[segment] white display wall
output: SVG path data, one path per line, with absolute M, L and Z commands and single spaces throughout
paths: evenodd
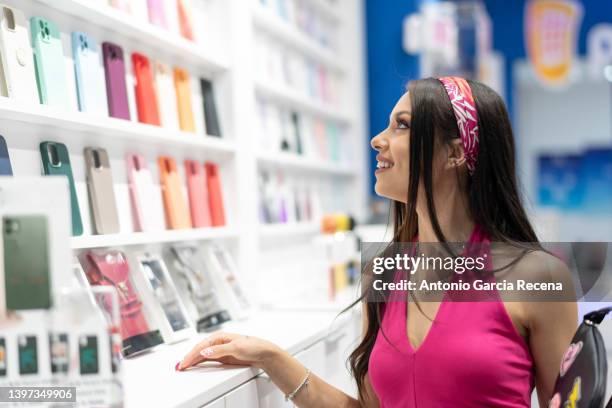
M 63 142 L 69 150 L 85 233 L 70 240 L 75 251 L 100 247 L 157 247 L 168 242 L 218 240 L 229 248 L 237 260 L 240 274 L 252 297 L 267 297 L 266 288 L 258 284 L 268 269 L 266 263 L 279 259 L 287 248 L 274 246 L 274 242 L 299 245 L 295 256 L 309 256 L 309 241 L 318 234 L 321 214 L 342 210 L 362 219 L 365 213 L 367 188 L 364 84 L 362 1 L 288 0 L 284 1 L 210 0 L 193 0 L 196 42 L 181 38 L 175 23 L 164 29 L 112 7 L 104 0 L 3 0 L 5 4 L 23 11 L 26 17 L 39 16 L 55 22 L 61 33 L 64 53 L 65 71 L 68 80 L 71 105 L 68 110 L 42 105 L 23 104 L 0 97 L 0 134 L 6 139 L 15 177 L 41 174 L 40 141 Z M 155 179 L 158 183 L 157 156 L 166 155 L 176 158 L 186 194 L 183 160 L 214 161 L 220 167 L 227 226 L 151 232 L 133 232 L 125 156 L 129 153 L 143 154 Z M 101 43 L 108 40 L 119 45 L 124 49 L 131 121 L 82 113 L 78 111 L 70 37 L 72 31 L 83 31 Z M 190 74 L 196 134 L 137 122 L 133 74 L 129 55 L 135 51 L 172 66 L 184 67 Z M 338 142 L 335 160 L 318 155 L 307 126 L 301 131 L 306 150 L 300 153 L 263 148 L 261 141 L 267 136 L 258 115 L 258 102 L 262 101 L 298 114 L 305 122 L 324 121 L 326 129 L 334 129 Z M 320 203 L 318 213 L 307 221 L 290 220 L 282 224 L 260 222 L 258 178 L 261 171 L 281 172 L 286 179 L 294 179 L 316 191 Z M 91 226 L 83 154 L 84 147 L 105 148 L 109 154 L 120 223 L 120 233 L 94 236 Z M 268 46 L 289 50 L 296 60 L 304 59 L 326 73 L 334 97 L 309 94 L 261 71 L 257 66 L 263 36 Z M 213 80 L 222 130 L 222 138 L 205 135 L 199 77 Z M 323 22 L 325 42 L 295 25 L 299 17 L 283 18 L 277 13 L 280 2 L 293 11 L 308 12 L 310 20 Z M 296 76 L 293 85 L 302 83 Z

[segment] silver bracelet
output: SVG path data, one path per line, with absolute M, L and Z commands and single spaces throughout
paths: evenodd
M 303 380 L 297 387 L 294 391 L 290 393 L 285 395 L 285 401 L 293 400 L 297 393 L 304 387 L 308 385 L 310 377 L 311 371 L 312 370 L 308 369 L 305 377 Z

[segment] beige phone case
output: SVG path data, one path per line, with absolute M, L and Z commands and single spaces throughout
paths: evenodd
M 108 155 L 106 151 L 100 148 L 85 148 L 84 153 L 86 163 L 87 183 L 94 230 L 96 234 L 110 234 L 119 232 L 119 222 L 111 170 Z

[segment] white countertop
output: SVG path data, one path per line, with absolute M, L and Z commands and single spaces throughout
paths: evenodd
M 125 394 L 125 406 L 129 408 L 152 407 L 188 407 L 201 406 L 213 400 L 255 377 L 259 371 L 248 367 L 237 367 L 209 365 L 180 372 L 175 371 L 175 364 L 196 344 L 208 335 L 200 333 L 196 338 L 171 345 L 162 345 L 146 354 L 123 360 L 123 382 Z M 329 333 L 350 321 L 352 312 L 338 316 L 337 311 L 257 311 L 247 320 L 226 323 L 222 331 L 251 335 L 264 338 L 275 343 L 290 353 L 295 354 L 322 339 Z

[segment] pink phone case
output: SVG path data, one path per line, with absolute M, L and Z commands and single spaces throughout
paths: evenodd
M 164 28 L 168 28 L 167 20 L 166 18 L 163 0 L 147 0 L 148 4 L 149 19 L 151 23 L 160 26 Z
M 128 154 L 126 157 L 126 161 L 128 173 L 129 190 L 131 201 L 134 227 L 135 231 L 143 231 L 143 212 L 140 206 L 140 197 L 138 197 L 136 182 L 136 172 L 142 168 L 146 168 L 146 161 L 142 156 L 135 154 Z
M 210 208 L 208 202 L 208 193 L 206 185 L 206 176 L 203 165 L 197 161 L 185 160 L 185 166 L 191 215 L 193 226 L 199 228 L 211 226 Z

